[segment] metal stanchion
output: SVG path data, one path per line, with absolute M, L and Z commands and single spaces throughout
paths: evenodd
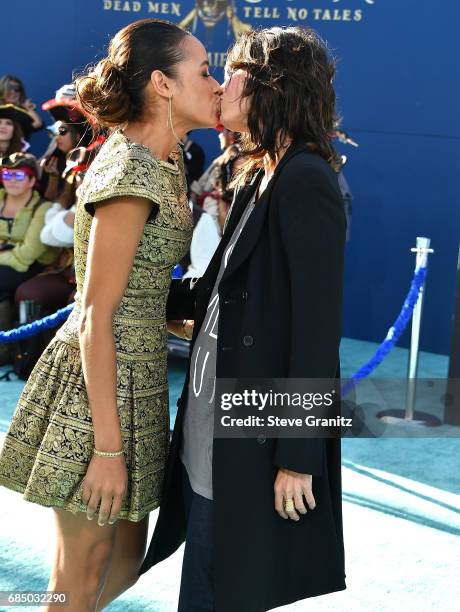
M 420 330 L 423 305 L 425 282 L 420 289 L 418 300 L 413 310 L 411 334 L 411 341 L 409 355 L 407 377 L 408 381 L 407 388 L 406 406 L 405 419 L 410 420 L 414 419 L 414 410 L 416 394 L 416 382 L 418 367 L 419 348 Z M 417 237 L 417 246 L 410 251 L 416 253 L 416 262 L 415 271 L 422 267 L 426 267 L 428 263 L 428 253 L 435 252 L 430 248 L 430 239 L 423 237 Z
M 429 413 L 415 411 L 416 390 L 418 363 L 420 331 L 425 284 L 424 282 L 420 289 L 417 302 L 414 307 L 412 317 L 411 341 L 409 353 L 407 376 L 406 405 L 404 411 L 396 409 L 383 411 L 378 414 L 378 417 L 385 422 L 390 423 L 396 423 L 400 421 L 404 421 L 410 424 L 431 426 L 440 425 L 441 421 Z M 428 254 L 435 252 L 430 246 L 430 239 L 425 237 L 417 237 L 416 247 L 410 250 L 416 253 L 416 257 L 415 272 L 428 265 Z

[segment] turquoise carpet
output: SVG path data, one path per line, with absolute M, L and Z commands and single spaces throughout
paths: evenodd
M 460 594 L 458 584 L 460 517 L 460 458 L 459 428 L 443 425 L 436 430 L 437 437 L 427 438 L 406 437 L 347 439 L 342 440 L 343 503 L 346 556 L 347 590 L 283 607 L 285 611 L 396 612 L 424 612 L 441 609 L 447 612 L 457 611 Z M 23 501 L 19 494 L 0 488 L 0 590 L 45 590 L 53 552 L 53 530 L 51 510 Z M 176 610 L 182 554 L 181 550 L 142 577 L 134 588 L 106 609 L 110 612 L 172 612 Z M 376 347 L 373 343 L 344 339 L 341 348 L 342 376 L 348 377 L 370 358 Z M 20 381 L 0 382 L 0 442 L 7 428 L 23 385 Z M 408 351 L 396 347 L 374 373 L 373 377 L 405 379 Z M 447 357 L 421 352 L 419 371 L 420 378 L 444 378 L 447 373 Z M 169 365 L 171 419 L 175 419 L 175 405 L 185 374 L 185 362 L 174 358 Z M 417 406 L 442 416 L 442 406 L 433 406 L 437 399 L 424 392 L 417 399 Z M 151 514 L 150 532 L 156 520 L 156 513 Z

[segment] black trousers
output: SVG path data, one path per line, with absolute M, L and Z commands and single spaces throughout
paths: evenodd
M 178 612 L 214 612 L 213 563 L 212 536 L 213 524 L 213 501 L 193 492 L 185 467 L 182 464 L 184 497 L 187 516 L 187 527 L 186 540 L 183 560 Z

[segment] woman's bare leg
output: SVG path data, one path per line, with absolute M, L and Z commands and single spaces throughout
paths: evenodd
M 59 508 L 53 508 L 56 522 L 56 550 L 54 562 L 48 586 L 48 591 L 67 592 L 69 602 L 66 608 L 66 612 L 94 612 L 105 581 L 114 547 L 117 524 L 100 527 L 97 522 L 97 517 L 90 521 L 84 512 L 73 513 Z M 55 612 L 55 606 L 47 606 L 41 609 L 45 612 Z
M 102 593 L 99 599 L 96 610 L 98 611 L 102 610 L 112 601 L 135 584 L 138 579 L 138 570 L 141 565 L 145 555 L 147 540 L 149 515 L 139 522 L 134 522 L 126 520 L 118 520 L 114 546 L 109 568 L 106 577 Z

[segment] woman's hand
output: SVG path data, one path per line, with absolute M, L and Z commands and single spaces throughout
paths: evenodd
M 117 520 L 127 488 L 128 480 L 127 470 L 124 455 L 113 457 L 101 457 L 93 455 L 88 467 L 86 475 L 84 479 L 83 486 L 82 498 L 87 507 L 87 517 L 90 521 L 94 517 L 100 502 L 98 526 L 103 526 L 107 523 L 112 524 Z
M 167 320 L 167 328 L 169 332 L 183 339 L 191 340 L 193 334 L 194 324 L 194 320 Z
M 43 127 L 43 121 L 36 111 L 36 105 L 29 99 L 27 99 L 24 103 L 24 107 L 27 111 L 33 122 L 32 124 L 34 128 L 39 128 Z
M 33 111 L 36 109 L 36 105 L 29 99 L 26 99 L 24 103 L 24 108 L 28 110 L 29 111 Z
M 75 213 L 74 212 L 69 210 L 64 217 L 64 223 L 70 227 L 73 228 L 74 226 L 75 217 Z
M 275 498 L 275 509 L 281 517 L 286 519 L 290 518 L 296 521 L 300 519 L 298 512 L 301 514 L 306 514 L 307 510 L 304 503 L 303 495 L 311 511 L 317 506 L 312 491 L 312 475 L 298 473 L 284 468 L 280 468 L 277 474 L 274 486 Z M 285 510 L 285 501 L 293 499 L 294 508 L 291 510 Z
M 42 162 L 42 165 L 43 171 L 49 175 L 58 177 L 59 173 L 57 164 L 58 162 L 57 157 L 52 156 L 49 160 Z

